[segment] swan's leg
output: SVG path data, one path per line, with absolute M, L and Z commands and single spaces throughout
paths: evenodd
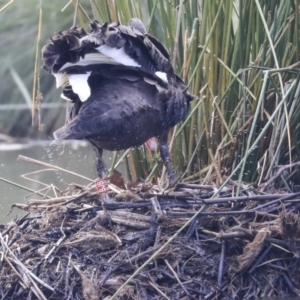
M 176 177 L 176 173 L 172 165 L 171 158 L 167 142 L 168 135 L 168 131 L 164 131 L 160 137 L 159 136 L 160 147 L 160 151 L 162 160 L 167 170 L 169 184 L 168 186 L 169 188 L 175 186 L 176 182 L 177 182 Z
M 90 141 L 91 145 L 92 144 L 96 157 L 96 167 L 97 173 L 99 178 L 102 179 L 106 178 L 107 169 L 105 164 L 102 159 L 103 149 L 99 147 L 98 146 L 95 142 Z M 108 194 L 106 192 L 102 194 L 104 203 L 112 203 L 112 202 Z
M 99 178 L 104 179 L 106 176 L 107 169 L 105 164 L 102 159 L 102 155 L 103 151 L 102 149 L 96 148 L 94 145 L 94 151 L 96 155 L 96 167 L 97 173 Z

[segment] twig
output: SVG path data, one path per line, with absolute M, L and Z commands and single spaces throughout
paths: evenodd
M 265 191 L 267 187 L 275 181 L 282 173 L 284 171 L 293 167 L 300 166 L 300 161 L 297 162 L 280 167 L 274 176 L 273 176 L 266 182 L 261 185 L 262 188 L 261 191 Z
M 167 294 L 166 296 L 154 283 L 149 280 L 147 281 L 149 285 L 150 285 L 162 296 L 166 299 L 171 300 L 168 296 L 167 298 Z
M 63 196 L 65 197 L 50 198 L 52 199 L 44 200 L 30 200 L 27 202 L 28 206 L 32 206 L 36 205 L 36 206 L 41 204 L 42 205 L 50 205 L 59 203 L 66 202 L 66 200 L 72 199 L 75 197 L 73 196 Z
M 273 267 L 273 268 L 288 272 L 290 270 L 288 268 L 280 266 L 276 264 L 269 263 L 268 266 Z
M 35 164 L 46 167 L 46 168 L 50 168 L 53 170 L 61 171 L 69 174 L 86 180 L 89 181 L 93 182 L 93 180 L 91 179 L 74 172 L 66 170 L 66 169 L 47 163 L 37 160 L 28 157 L 22 156 L 24 155 L 19 155 L 18 157 L 18 161 L 23 161 Z
M 174 234 L 169 238 L 167 242 L 160 247 L 152 256 L 148 259 L 138 268 L 136 270 L 119 288 L 112 297 L 111 300 L 116 299 L 117 296 L 130 281 L 145 267 L 151 262 L 153 258 L 154 258 L 166 247 L 186 228 L 187 228 L 192 221 L 199 216 L 199 213 L 205 208 L 204 204 L 195 214 L 192 218 L 191 218 Z
M 93 14 L 93 19 L 96 20 L 97 20 L 95 6 L 93 2 L 93 0 L 90 0 L 92 10 Z
M 26 284 L 18 271 L 11 262 L 9 258 L 5 256 L 5 259 L 7 263 L 8 263 L 11 268 L 20 279 L 20 282 L 19 282 L 21 286 L 25 288 L 29 288 L 30 287 Z M 3 297 L 2 299 L 4 299 Z
M 252 274 L 257 267 L 262 261 L 270 251 L 272 249 L 273 245 L 271 244 L 257 259 L 253 266 L 252 267 L 248 272 L 250 274 Z
M 66 236 L 62 226 L 63 226 L 64 222 L 66 218 L 65 216 L 61 224 L 60 229 L 62 235 L 61 237 L 52 248 L 45 257 L 45 261 L 47 261 L 50 256 L 60 245 L 66 238 Z
M 73 0 L 69 0 L 69 2 L 61 9 L 61 13 L 62 12 L 71 4 Z
M 199 223 L 199 219 L 201 218 L 198 218 L 194 220 L 189 227 L 186 234 L 188 240 L 189 239 L 190 239 L 195 231 Z M 183 213 L 185 217 L 191 217 L 187 215 L 188 214 Z M 167 215 L 169 215 L 169 212 L 167 212 Z
M 250 201 L 260 201 L 271 200 L 281 198 L 285 196 L 292 195 L 298 196 L 297 195 L 297 193 L 289 194 L 279 194 L 257 195 L 248 196 L 230 197 L 224 197 L 207 199 L 203 199 L 200 194 L 198 197 L 197 197 L 193 195 L 188 195 L 187 193 L 178 192 L 174 192 L 167 194 L 142 193 L 143 198 L 151 198 L 155 196 L 159 199 L 174 199 L 174 200 L 179 197 L 184 199 L 186 200 L 193 199 L 196 201 L 200 201 L 200 203 L 204 203 L 208 205 L 211 204 L 216 204 L 229 202 Z
M 14 260 L 16 264 L 20 266 L 23 270 L 24 271 L 34 279 L 40 284 L 44 286 L 46 288 L 52 291 L 53 293 L 54 289 L 53 288 L 44 282 L 34 274 L 27 268 L 25 266 L 22 262 L 17 259 L 17 258 L 7 245 L 4 240 L 2 235 L 0 232 L 0 239 L 3 247 L 5 247 Z
M 222 243 L 220 259 L 218 274 L 218 285 L 221 286 L 222 284 L 223 269 L 224 265 L 225 251 L 225 242 L 223 239 Z
M 17 187 L 30 192 L 44 197 L 51 198 L 41 193 L 35 191 L 31 189 L 26 187 L 13 182 L 8 180 L 1 177 L 0 176 L 0 181 L 2 181 Z
M 50 196 L 48 196 L 49 190 L 50 192 L 50 187 L 48 186 L 43 188 L 42 188 L 37 191 L 35 191 L 35 192 L 28 195 L 23 199 L 26 199 L 34 195 L 36 195 L 39 193 L 37 192 L 41 192 L 45 190 L 46 190 L 46 192 L 44 196 L 43 195 L 42 199 L 46 199 L 47 197 L 50 198 Z
M 292 194 L 289 194 L 287 195 L 278 199 L 274 200 L 264 204 L 258 206 L 250 210 L 251 211 L 256 211 L 260 209 L 265 208 L 269 206 L 271 206 L 278 203 L 282 201 L 289 200 L 298 196 L 300 196 L 300 192 Z
M 164 259 L 164 261 L 168 268 L 169 268 L 173 275 L 176 279 L 179 284 L 182 288 L 188 297 L 195 298 L 191 296 L 189 292 L 188 292 L 183 284 L 180 280 L 177 274 L 169 263 L 168 260 Z
M 127 261 L 130 263 L 134 263 L 141 259 L 142 259 L 146 256 L 151 254 L 155 251 L 160 248 L 161 245 L 155 245 L 154 247 L 150 247 L 150 248 L 132 257 Z
M 77 26 L 76 25 L 76 22 L 78 11 L 79 4 L 79 0 L 76 0 L 76 4 L 74 13 L 73 22 L 73 27 Z
M 218 216 L 231 215 L 235 215 L 250 214 L 254 212 L 251 210 L 245 210 L 243 211 L 228 211 L 214 212 L 210 212 L 208 211 L 199 213 L 199 216 Z M 175 215 L 179 216 L 183 216 L 190 217 L 194 215 L 194 213 L 192 212 L 166 212 L 166 215 L 170 215 L 175 216 Z
M 213 190 L 217 188 L 212 185 L 207 185 L 195 184 L 179 183 L 177 184 L 177 188 L 181 188 L 198 189 L 208 189 Z
M 154 209 L 154 210 L 157 214 L 159 216 L 163 215 L 163 213 L 159 202 L 158 201 L 157 197 L 154 197 L 150 198 L 150 200 Z
M 39 61 L 40 49 L 40 45 L 42 26 L 42 22 L 43 10 L 42 5 L 43 1 L 41 0 L 40 0 L 39 15 L 38 31 L 36 45 L 36 52 L 35 56 L 34 73 L 33 83 L 32 94 L 32 104 L 31 108 L 32 118 L 32 125 L 34 125 L 35 115 L 35 104 L 37 95 L 37 91 L 39 84 Z
M 37 297 L 39 299 L 47 300 L 47 299 L 44 294 L 40 289 L 36 283 L 33 279 L 33 277 L 32 279 L 29 273 L 23 272 L 23 278 L 22 278 L 26 285 L 30 287 L 30 288 L 34 293 Z M 23 271 L 21 266 L 17 264 L 17 268 L 20 270 L 20 274 L 22 270 Z M 15 261 L 13 262 L 17 263 L 19 262 Z
M 39 170 L 32 172 L 24 174 L 21 175 L 21 178 L 23 178 L 27 180 L 31 181 L 35 183 L 37 183 L 47 188 L 51 187 L 49 185 L 39 181 L 26 176 L 31 175 L 39 173 L 46 171 L 53 171 L 53 169 L 42 169 L 44 170 Z
M 172 64 L 173 68 L 175 69 L 176 60 L 178 48 L 179 37 L 180 31 L 180 26 L 181 22 L 180 22 L 183 10 L 183 6 L 184 0 L 180 0 L 178 15 L 176 30 L 174 45 L 173 55 Z
M 13 0 L 11 0 L 0 9 L 0 13 L 3 11 L 8 7 L 15 1 Z

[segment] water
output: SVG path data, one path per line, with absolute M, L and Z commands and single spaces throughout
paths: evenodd
M 40 183 L 44 183 L 48 185 L 52 184 L 63 191 L 67 189 L 69 183 L 74 183 L 84 185 L 88 184 L 90 181 L 59 171 L 48 171 L 40 172 L 27 176 L 39 182 L 34 182 L 21 177 L 22 175 L 41 170 L 47 168 L 35 164 L 18 160 L 18 156 L 21 155 L 63 168 L 94 180 L 97 176 L 95 166 L 95 159 L 93 151 L 90 145 L 86 142 L 74 142 L 64 145 L 50 145 L 50 143 L 40 142 L 33 142 L 25 145 L 19 144 L 0 144 L 0 177 L 35 191 L 42 189 L 44 186 Z M 24 215 L 22 210 L 14 208 L 12 212 L 8 214 L 13 203 L 26 203 L 30 199 L 42 199 L 38 196 L 34 195 L 30 192 L 0 180 L 0 224 L 6 223 L 17 217 Z M 112 152 L 104 152 L 104 160 L 109 167 L 109 161 L 112 156 Z

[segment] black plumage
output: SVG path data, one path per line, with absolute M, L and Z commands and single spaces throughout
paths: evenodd
M 51 73 L 58 73 L 61 68 L 67 63 L 77 63 L 84 54 L 80 51 L 78 51 L 81 47 L 81 43 L 80 39 L 88 35 L 87 34 L 84 29 L 74 27 L 65 31 L 60 31 L 56 33 L 50 38 L 50 42 L 42 49 L 42 53 L 44 65 L 43 68 L 47 71 Z
M 123 26 L 117 23 L 100 25 L 92 23 L 93 32 L 87 36 L 76 28 L 60 33 L 43 50 L 43 57 L 46 69 L 52 73 L 60 73 L 65 79 L 63 85 L 63 94 L 74 103 L 68 123 L 54 133 L 56 140 L 85 139 L 91 142 L 97 156 L 97 169 L 99 177 L 105 177 L 105 167 L 101 158 L 103 149 L 110 150 L 120 150 L 143 144 L 150 138 L 157 137 L 160 143 L 161 156 L 167 170 L 170 185 L 175 184 L 175 173 L 172 167 L 167 142 L 168 130 L 185 118 L 189 108 L 189 102 L 194 98 L 188 91 L 185 85 L 179 77 L 175 75 L 169 60 L 167 51 L 161 43 L 154 38 L 150 39 L 139 29 Z M 115 62 L 111 63 L 105 59 L 99 63 L 77 65 L 79 60 L 83 60 L 88 53 L 92 53 L 102 43 L 109 41 L 109 47 L 119 49 L 125 46 L 125 53 L 135 59 L 141 66 L 125 66 Z M 86 76 L 90 95 L 84 100 L 74 92 L 75 87 L 67 80 L 74 76 Z M 166 73 L 168 80 L 164 80 L 156 75 L 157 71 Z
M 128 22 L 132 26 L 126 26 L 122 25 L 117 22 L 109 23 L 107 22 L 102 25 L 95 21 L 91 25 L 92 30 L 90 34 L 85 36 L 82 40 L 83 50 L 86 46 L 89 50 L 91 43 L 95 49 L 104 45 L 116 49 L 124 48 L 125 53 L 144 69 L 153 72 L 153 73 L 158 71 L 166 73 L 169 77 L 174 77 L 174 71 L 170 61 L 169 53 L 162 43 L 159 42 L 156 38 L 151 35 L 146 33 L 146 29 L 140 28 L 144 25 L 139 19 L 134 19 Z M 101 49 L 97 50 L 101 52 Z

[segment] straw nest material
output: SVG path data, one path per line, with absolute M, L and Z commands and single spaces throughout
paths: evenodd
M 71 185 L 67 191 L 58 197 L 41 200 L 30 200 L 27 205 L 13 205 L 29 212 L 24 218 L 1 226 L 0 239 L 0 279 L 0 291 L 1 299 L 205 299 L 251 299 L 255 296 L 300 296 L 300 262 L 299 258 L 300 240 L 299 193 L 265 193 L 266 187 L 260 189 L 244 185 L 239 197 L 235 197 L 236 186 L 232 181 L 216 197 L 212 198 L 216 190 L 215 186 L 192 184 L 179 184 L 177 189 L 163 193 L 155 186 L 140 181 L 125 188 L 110 186 L 115 192 L 109 192 L 112 203 L 104 203 L 94 184 L 86 187 Z

